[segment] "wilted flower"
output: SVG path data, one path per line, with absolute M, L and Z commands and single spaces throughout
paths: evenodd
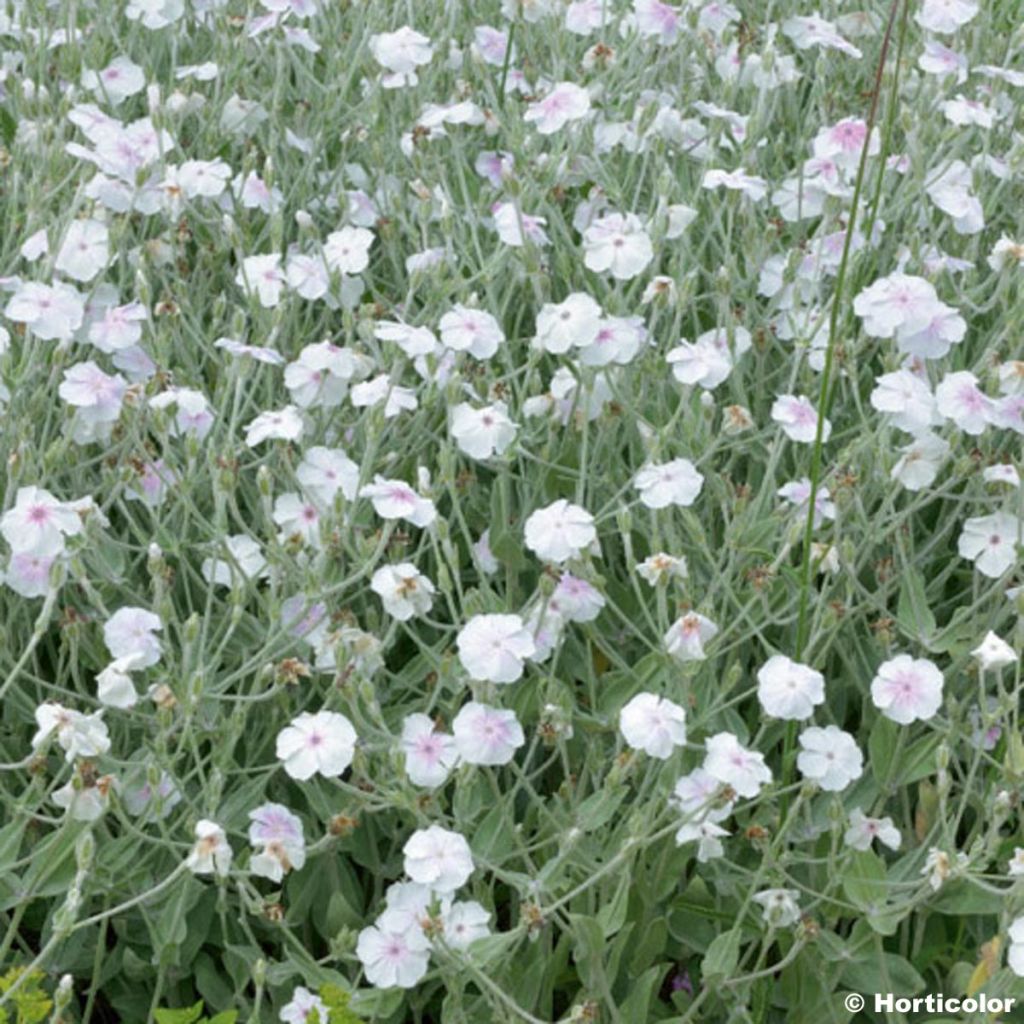
M 223 829 L 213 821 L 202 819 L 196 823 L 194 832 L 196 841 L 185 862 L 191 872 L 198 875 L 214 874 L 224 878 L 228 873 L 232 862 L 233 854 Z

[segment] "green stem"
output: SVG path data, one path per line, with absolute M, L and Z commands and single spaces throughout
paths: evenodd
M 892 0 L 878 61 L 865 134 L 856 176 L 850 212 L 831 306 L 828 339 L 818 398 L 818 416 L 811 458 L 809 499 L 803 540 L 798 617 L 794 659 L 801 661 L 809 638 L 809 600 L 814 568 L 812 552 L 816 501 L 821 484 L 824 429 L 832 396 L 832 376 L 841 307 L 872 135 L 876 122 L 884 72 L 894 24 L 900 0 Z M 796 728 L 792 722 L 787 729 L 782 762 L 782 786 L 786 786 L 791 779 L 795 763 Z M 887 150 L 883 147 L 879 155 L 880 167 L 884 170 Z M 780 811 L 784 821 L 788 807 L 788 801 L 784 796 Z
M 883 75 L 894 23 L 900 0 L 893 0 L 879 58 L 863 144 L 856 177 L 850 215 L 846 228 L 842 253 L 837 275 L 830 316 L 828 340 L 819 393 L 817 423 L 811 461 L 810 482 L 811 486 L 805 527 L 801 571 L 801 584 L 795 654 L 798 661 L 802 657 L 808 638 L 808 608 L 813 568 L 811 556 L 816 498 L 820 487 L 824 427 L 832 394 L 831 381 L 838 330 L 840 312 L 866 167 L 871 138 L 876 121 Z M 879 154 L 880 163 L 884 165 L 886 154 L 884 150 Z

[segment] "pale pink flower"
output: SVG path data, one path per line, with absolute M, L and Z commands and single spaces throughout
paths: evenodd
M 453 737 L 438 730 L 434 722 L 428 715 L 416 713 L 406 716 L 403 723 L 400 745 L 405 757 L 405 770 L 413 785 L 434 788 L 444 784 L 460 757 Z
M 514 711 L 497 709 L 471 700 L 461 708 L 452 723 L 452 727 L 457 751 L 462 760 L 469 764 L 482 765 L 504 765 L 511 761 L 516 750 L 525 743 L 524 733 Z
M 761 753 L 749 750 L 741 745 L 734 733 L 720 732 L 705 741 L 706 754 L 703 766 L 704 771 L 719 782 L 730 786 L 738 796 L 750 798 L 757 796 L 762 786 L 772 782 L 772 774 Z
M 567 81 L 556 84 L 543 99 L 530 105 L 523 116 L 526 122 L 535 124 L 538 132 L 542 135 L 550 135 L 560 130 L 570 123 L 586 117 L 590 110 L 590 96 L 586 89 Z
M 816 441 L 818 422 L 818 414 L 808 398 L 804 396 L 782 395 L 777 398 L 773 404 L 771 412 L 772 419 L 781 426 L 788 437 L 795 442 L 810 444 Z M 831 433 L 831 425 L 828 419 L 824 419 L 821 436 L 823 441 L 827 441 Z
M 914 659 L 904 654 L 888 660 L 880 666 L 871 684 L 871 694 L 874 705 L 888 718 L 900 724 L 906 725 L 918 720 L 928 720 L 936 714 L 942 704 L 943 675 L 934 663 L 927 659 Z

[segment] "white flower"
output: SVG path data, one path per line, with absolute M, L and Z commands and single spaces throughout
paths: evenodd
M 103 629 L 104 641 L 112 656 L 118 659 L 138 654 L 139 658 L 137 663 L 140 668 L 149 667 L 158 663 L 162 654 L 162 644 L 155 634 L 163 629 L 159 616 L 143 608 L 135 607 L 124 607 L 115 612 L 105 623 Z
M 425 575 L 421 574 L 413 564 L 406 562 L 400 564 L 384 566 L 375 571 L 369 588 L 381 598 L 386 612 L 399 621 L 407 621 L 415 616 L 427 614 L 431 607 L 435 590 L 432 583 Z
M 442 907 L 442 923 L 444 939 L 449 946 L 456 949 L 465 949 L 473 942 L 490 934 L 489 923 L 491 914 L 477 901 L 458 901 L 446 910 Z
M 262 412 L 246 426 L 245 444 L 252 448 L 269 439 L 296 441 L 300 438 L 304 430 L 304 424 L 300 410 L 293 405 L 288 405 L 279 410 Z
M 430 887 L 433 892 L 440 894 L 450 894 L 467 882 L 474 869 L 474 865 L 469 845 L 464 836 L 436 825 L 415 831 L 403 846 L 405 872 L 413 881 Z
M 566 572 L 560 576 L 558 584 L 548 603 L 548 615 L 553 611 L 566 620 L 573 622 L 590 622 L 597 618 L 606 603 L 605 598 L 597 588 L 585 580 Z
M 1015 242 L 1004 234 L 995 244 L 987 260 L 989 267 L 997 273 L 1008 267 L 1024 267 L 1024 244 Z
M 494 356 L 499 348 L 505 341 L 505 335 L 495 317 L 486 311 L 472 308 L 457 304 L 440 318 L 439 327 L 441 343 L 447 348 L 456 352 L 466 351 L 476 359 L 487 360 Z
M 979 6 L 976 0 L 925 0 L 915 15 L 916 22 L 927 30 L 940 34 L 951 34 L 970 21 L 978 14 Z
M 213 821 L 202 819 L 196 823 L 194 831 L 196 841 L 186 860 L 186 865 L 191 872 L 197 875 L 215 874 L 224 878 L 229 872 L 233 857 L 233 853 L 223 829 Z
M 650 339 L 642 318 L 638 316 L 622 317 L 607 316 L 602 318 L 600 328 L 592 343 L 579 350 L 579 361 L 583 366 L 606 366 L 612 363 L 624 365 L 632 361 Z
M 977 101 L 968 99 L 961 94 L 957 94 L 954 98 L 941 103 L 940 108 L 948 121 L 960 127 L 969 126 L 976 126 L 986 129 L 993 127 L 995 120 L 995 116 L 992 110 Z
M 705 863 L 710 860 L 718 858 L 724 855 L 724 846 L 720 840 L 730 835 L 728 831 L 719 825 L 709 820 L 702 820 L 684 824 L 678 829 L 675 835 L 675 843 L 680 846 L 693 841 L 698 842 L 696 858 L 698 862 Z
M 123 657 L 117 658 L 97 675 L 97 697 L 101 703 L 107 706 L 123 709 L 134 707 L 138 700 L 138 694 L 134 686 L 130 673 L 141 667 L 142 656 L 136 652 Z
M 105 813 L 108 806 L 111 790 L 117 788 L 117 781 L 113 776 L 105 775 L 85 783 L 79 776 L 53 792 L 51 800 L 55 805 L 64 809 L 71 820 L 82 822 L 95 822 Z
M 525 544 L 539 559 L 560 564 L 577 556 L 596 542 L 597 536 L 593 518 L 585 509 L 564 499 L 560 499 L 535 511 L 527 518 L 524 529 Z
M 200 439 L 208 434 L 213 425 L 214 417 L 208 402 L 200 392 L 191 389 L 171 388 L 153 397 L 149 402 L 150 409 L 164 410 L 171 407 L 175 407 L 175 416 L 168 432 L 173 436 L 192 435 Z
M 806 665 L 798 663 L 783 655 L 774 655 L 757 672 L 759 702 L 767 715 L 784 720 L 804 720 L 811 717 L 814 707 L 825 701 L 825 686 L 822 674 Z
M 1024 848 L 1019 847 L 1015 847 L 1014 854 L 1008 863 L 1007 870 L 1008 874 L 1012 877 L 1019 877 L 1024 876 Z
M 994 403 L 979 389 L 977 378 L 967 370 L 947 373 L 937 387 L 935 396 L 937 411 L 944 417 L 952 421 L 964 432 L 973 436 L 978 436 L 986 430 L 994 418 Z
M 972 656 L 976 659 L 983 670 L 996 669 L 1008 666 L 1017 662 L 1018 656 L 1011 646 L 990 630 L 979 646 L 971 651 Z
M 184 12 L 184 5 L 183 0 L 129 0 L 124 12 L 128 20 L 139 21 L 147 28 L 151 30 L 157 30 L 166 27 L 180 19 Z
M 898 850 L 901 844 L 901 835 L 890 817 L 874 818 L 865 816 L 859 807 L 850 811 L 849 826 L 844 835 L 844 842 L 852 848 L 861 851 L 867 851 L 875 839 L 892 850 Z
M 21 552 L 13 551 L 6 570 L 0 574 L 3 583 L 19 595 L 26 598 L 36 598 L 45 596 L 51 590 L 51 574 L 59 556 L 51 555 L 40 555 L 29 552 Z
M 1021 479 L 1015 467 L 1010 464 L 1003 463 L 990 465 L 982 471 L 982 477 L 987 483 L 1004 484 L 1013 488 L 1019 488 L 1021 484 Z
M 331 506 L 339 492 L 348 500 L 354 500 L 358 494 L 359 468 L 341 449 L 333 449 L 321 446 L 314 446 L 304 451 L 302 460 L 296 470 L 296 478 L 306 492 L 316 501 L 326 507 Z
M 767 194 L 767 183 L 760 177 L 749 175 L 739 169 L 729 172 L 719 169 L 711 169 L 706 171 L 702 180 L 702 188 L 712 190 L 724 187 L 728 190 L 741 192 L 755 202 L 764 198 Z
M 438 349 L 438 340 L 432 331 L 425 327 L 418 327 L 395 321 L 377 321 L 374 330 L 374 336 L 380 340 L 394 343 L 411 359 L 435 353 Z
M 360 497 L 368 498 L 372 501 L 376 514 L 385 520 L 403 519 L 415 526 L 423 528 L 428 526 L 435 521 L 437 514 L 433 502 L 419 495 L 407 484 L 402 481 L 390 480 L 376 474 L 373 483 L 363 486 L 359 492 Z
M 583 233 L 584 253 L 584 263 L 587 268 L 597 273 L 610 273 L 616 280 L 630 280 L 642 273 L 654 258 L 653 245 L 639 218 L 634 214 L 611 213 L 599 218 L 590 224 Z
M 357 942 L 356 954 L 362 965 L 367 981 L 376 987 L 385 988 L 397 987 L 406 989 L 414 987 L 426 974 L 429 962 L 430 942 L 418 926 L 409 927 L 408 914 L 400 910 L 389 910 L 382 914 L 373 925 L 360 931 Z
M 506 614 L 483 614 L 474 616 L 460 631 L 457 638 L 457 645 L 460 662 L 472 679 L 503 683 L 515 682 L 522 676 L 525 660 L 535 653 L 536 647 L 533 638 L 518 615 Z
M 94 440 L 105 440 L 109 438 L 111 430 L 121 413 L 127 382 L 120 374 L 108 375 L 92 361 L 75 364 L 65 369 L 63 379 L 58 389 L 59 396 L 76 410 L 73 422 L 72 436 L 80 443 L 88 443 Z
M 888 660 L 880 666 L 871 684 L 871 694 L 874 705 L 888 718 L 900 724 L 906 725 L 916 720 L 927 720 L 935 715 L 942 703 L 943 675 L 936 665 L 928 659 L 914 659 L 904 654 Z
M 315 504 L 305 499 L 296 492 L 286 492 L 275 499 L 272 514 L 273 521 L 280 527 L 279 540 L 284 543 L 294 540 L 317 548 L 321 548 L 320 523 L 320 511 Z
M 602 325 L 602 310 L 598 303 L 589 295 L 579 292 L 573 292 L 560 303 L 546 303 L 537 315 L 535 334 L 533 341 L 534 347 L 553 354 L 564 354 L 574 347 L 584 348 L 592 344 L 596 339 Z
M 684 709 L 668 699 L 646 692 L 635 695 L 620 711 L 620 730 L 628 745 L 634 749 L 643 750 L 650 756 L 659 759 L 667 759 L 675 747 L 684 745 L 686 741 L 686 717 Z
M 676 621 L 664 635 L 663 641 L 669 654 L 681 661 L 703 660 L 706 656 L 703 645 L 717 634 L 718 628 L 716 624 L 701 614 L 694 612 L 689 612 Z
M 279 883 L 287 872 L 300 869 L 304 866 L 306 858 L 305 842 L 301 820 L 284 806 L 276 803 L 266 803 L 249 812 L 249 840 L 256 850 L 250 860 L 250 869 L 252 873 Z
M 950 877 L 958 873 L 967 865 L 968 859 L 966 854 L 958 851 L 953 858 L 948 853 L 936 847 L 931 847 L 929 851 L 924 866 L 919 874 L 928 876 L 928 882 L 933 891 L 937 891 Z
M 61 555 L 65 547 L 65 537 L 76 535 L 82 531 L 82 522 L 80 516 L 68 503 L 60 501 L 47 490 L 33 486 L 18 489 L 13 507 L 0 517 L 0 531 L 14 553 L 35 555 L 41 557 Z
M 354 408 L 373 407 L 384 403 L 384 419 L 391 419 L 406 411 L 415 410 L 418 406 L 418 400 L 414 390 L 396 384 L 388 374 L 381 374 L 371 380 L 357 385 L 352 388 L 350 399 Z
M 83 296 L 71 285 L 58 281 L 51 286 L 36 282 L 24 282 L 18 287 L 5 308 L 4 315 L 13 322 L 25 324 L 39 340 L 54 340 L 69 341 L 83 323 L 85 308 Z
M 655 38 L 660 45 L 668 45 L 677 38 L 682 23 L 679 11 L 661 0 L 633 0 L 634 14 L 638 33 L 643 37 Z
M 863 755 L 853 736 L 832 725 L 824 727 L 809 727 L 799 735 L 801 750 L 797 758 L 797 766 L 804 777 L 814 781 L 825 791 L 836 792 L 843 790 L 863 773 Z
M 118 106 L 127 98 L 141 91 L 146 85 L 145 75 L 142 68 L 124 56 L 118 56 L 99 72 L 88 69 L 83 71 L 81 79 L 82 87 L 93 92 L 99 101 L 108 100 L 112 106 Z
M 348 348 L 340 347 L 326 341 L 307 345 L 301 350 L 297 358 L 287 365 L 284 372 L 284 380 L 294 402 L 299 408 L 330 407 L 338 406 L 345 398 L 351 382 L 365 376 L 371 366 L 367 359 Z
M 280 265 L 281 260 L 279 253 L 246 256 L 236 275 L 236 284 L 246 292 L 256 294 L 262 307 L 268 308 L 276 307 L 280 301 L 282 291 L 286 284 L 286 276 Z
M 970 235 L 979 233 L 984 227 L 984 217 L 981 204 L 972 191 L 972 171 L 962 160 L 954 160 L 939 177 L 926 188 L 926 192 L 938 208 L 952 218 L 954 230 L 959 234 Z
M 653 586 L 665 582 L 670 578 L 685 579 L 689 572 L 685 558 L 673 556 L 660 552 L 649 556 L 641 563 L 635 566 L 635 571 L 648 583 Z
M 495 229 L 500 239 L 504 244 L 514 247 L 522 247 L 527 240 L 538 246 L 547 246 L 550 241 L 544 229 L 546 218 L 528 214 L 520 210 L 517 204 L 512 202 L 498 202 L 492 208 Z
M 484 765 L 503 765 L 511 762 L 515 751 L 525 743 L 525 737 L 514 711 L 497 709 L 471 700 L 461 708 L 452 723 L 452 729 L 458 754 L 467 764 Z
M 443 785 L 460 758 L 454 738 L 436 729 L 434 721 L 427 715 L 415 712 L 404 718 L 400 744 L 405 757 L 405 770 L 410 780 L 414 785 L 433 788 Z
M 818 46 L 828 49 L 835 49 L 858 60 L 862 55 L 861 51 L 841 36 L 834 24 L 816 14 L 808 16 L 790 17 L 783 22 L 781 27 L 783 34 L 787 36 L 800 51 Z
M 1007 964 L 1014 973 L 1020 977 L 1024 977 L 1024 916 L 1016 917 L 1009 927 L 1008 932 L 1010 943 L 1007 954 Z
M 731 787 L 738 796 L 750 798 L 758 794 L 762 786 L 771 783 L 772 775 L 761 753 L 744 748 L 733 733 L 721 732 L 705 740 L 706 755 L 702 769 L 714 779 Z
M 109 233 L 105 224 L 94 220 L 76 220 L 71 222 L 65 235 L 54 265 L 56 270 L 68 277 L 81 282 L 90 281 L 104 270 L 109 258 Z
M 87 715 L 68 709 L 54 702 L 45 702 L 36 708 L 34 715 L 38 728 L 31 741 L 33 750 L 37 750 L 55 732 L 58 743 L 66 753 L 66 761 L 70 763 L 77 758 L 91 758 L 100 756 L 110 749 L 109 731 L 102 719 L 103 710 Z
M 209 584 L 233 587 L 240 579 L 249 580 L 261 578 L 267 575 L 268 570 L 265 556 L 259 543 L 249 536 L 242 533 L 224 538 L 224 546 L 227 551 L 228 558 L 205 558 L 201 565 L 202 576 Z
M 302 986 L 297 986 L 293 991 L 291 1000 L 280 1009 L 279 1019 L 286 1024 L 306 1024 L 312 1012 L 316 1011 L 318 1021 L 325 1022 L 329 1020 L 329 1009 L 318 996 Z
M 276 735 L 276 757 L 283 762 L 285 771 L 290 777 L 302 781 L 309 780 L 315 773 L 327 778 L 340 776 L 351 764 L 357 740 L 355 729 L 347 717 L 339 713 L 323 710 L 316 713 L 303 712 Z
M 752 340 L 749 330 L 738 326 L 733 332 L 732 343 L 726 329 L 716 329 L 703 333 L 692 343 L 682 339 L 679 345 L 667 353 L 666 360 L 672 367 L 673 376 L 681 383 L 689 385 L 695 384 L 708 391 L 713 390 L 726 380 L 734 367 L 735 359 L 750 349 Z
M 919 491 L 931 485 L 934 481 L 950 450 L 949 443 L 942 438 L 929 432 L 924 432 L 909 444 L 898 449 L 902 456 L 893 467 L 890 476 L 911 491 Z
M 872 407 L 887 415 L 891 423 L 899 429 L 918 435 L 939 422 L 934 397 L 926 380 L 906 368 L 877 377 L 870 399 Z
M 478 461 L 504 454 L 515 438 L 517 426 L 508 416 L 504 403 L 499 402 L 492 405 L 477 409 L 467 403 L 459 403 L 452 410 L 451 434 L 461 451 Z
M 797 902 L 799 895 L 798 890 L 788 889 L 768 889 L 755 894 L 752 899 L 763 907 L 763 915 L 764 921 L 774 928 L 786 927 L 797 923 L 800 919 L 800 911 Z
M 1017 563 L 1016 545 L 1022 525 L 1016 517 L 1006 512 L 998 512 L 987 516 L 970 518 L 965 521 L 958 542 L 958 552 L 963 557 L 973 561 L 978 571 L 990 578 L 999 578 Z
M 918 67 L 926 73 L 940 76 L 955 75 L 957 79 L 957 84 L 961 84 L 967 80 L 968 72 L 968 62 L 965 56 L 939 43 L 935 40 L 924 40 L 924 50 L 918 58 Z
M 323 246 L 323 256 L 329 268 L 342 274 L 353 275 L 363 272 L 369 266 L 369 252 L 374 240 L 374 234 L 366 228 L 346 226 L 328 235 Z
M 781 425 L 786 434 L 791 440 L 801 443 L 814 443 L 817 435 L 818 414 L 811 402 L 804 396 L 782 395 L 774 401 L 771 411 L 772 420 Z M 825 418 L 822 427 L 822 440 L 827 441 L 831 432 L 831 423 Z
M 678 780 L 669 801 L 672 807 L 677 810 L 689 821 L 707 821 L 716 822 L 724 820 L 733 813 L 734 799 L 726 799 L 724 795 L 726 788 L 720 781 L 702 768 L 697 768 Z
M 529 105 L 524 115 L 525 122 L 535 124 L 538 132 L 542 135 L 550 135 L 560 130 L 569 123 L 586 117 L 590 110 L 590 96 L 586 89 L 567 81 L 556 84 L 544 98 Z
M 660 465 L 648 464 L 637 473 L 633 486 L 639 491 L 642 504 L 651 509 L 662 509 L 670 506 L 687 507 L 693 504 L 701 490 L 704 478 L 688 459 L 680 458 Z
M 127 350 L 138 344 L 142 337 L 142 326 L 148 319 L 148 313 L 145 306 L 137 302 L 132 302 L 124 305 L 107 307 L 103 312 L 102 317 L 90 323 L 88 334 L 89 342 L 101 352 L 113 354 Z
M 389 72 L 382 77 L 382 86 L 391 89 L 416 84 L 418 80 L 416 69 L 429 63 L 433 55 L 430 39 L 408 26 L 404 26 L 394 32 L 372 35 L 369 41 L 370 52 L 379 64 Z

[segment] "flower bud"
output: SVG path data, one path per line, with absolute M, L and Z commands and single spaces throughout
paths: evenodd
M 95 851 L 95 841 L 91 831 L 87 830 L 81 834 L 76 842 L 75 849 L 76 864 L 79 872 L 86 873 L 88 872 L 92 864 Z

